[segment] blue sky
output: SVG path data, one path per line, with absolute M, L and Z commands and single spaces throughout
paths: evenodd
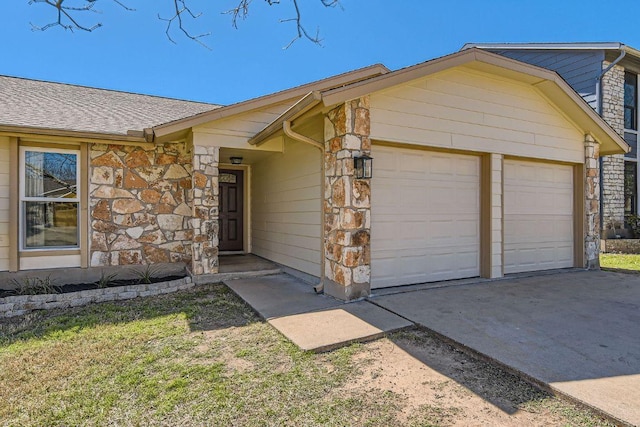
M 264 0 L 254 0 L 248 18 L 233 30 L 230 17 L 220 13 L 231 8 L 238 0 L 191 0 L 192 9 L 204 14 L 190 26 L 194 33 L 211 31 L 211 35 L 204 40 L 212 49 L 205 49 L 174 31 L 175 45 L 165 37 L 165 24 L 156 17 L 170 15 L 171 0 L 120 0 L 136 11 L 127 12 L 110 0 L 100 0 L 97 7 L 102 13 L 81 15 L 81 20 L 88 25 L 101 22 L 104 26 L 91 33 L 77 31 L 73 33 L 55 27 L 40 33 L 31 30 L 31 23 L 42 26 L 54 19 L 54 9 L 40 4 L 28 5 L 28 0 L 5 0 L 0 8 L 0 74 L 224 104 L 229 104 L 376 63 L 396 69 L 457 51 L 465 42 L 504 42 L 619 41 L 640 49 L 640 32 L 637 28 L 637 1 L 615 1 L 615 13 L 607 10 L 604 2 L 592 0 L 514 0 L 478 1 L 456 0 L 341 0 L 342 8 L 324 8 L 318 0 L 300 0 L 304 21 L 311 31 L 319 27 L 323 43 L 322 48 L 300 39 L 288 49 L 283 49 L 295 34 L 295 24 L 278 22 L 293 15 L 290 0 L 282 0 L 280 5 L 269 7 Z

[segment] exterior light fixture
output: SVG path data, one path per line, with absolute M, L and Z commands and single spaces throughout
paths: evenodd
M 235 157 L 230 157 L 231 164 L 235 165 L 239 165 L 242 164 L 243 158 L 244 157 L 237 157 L 233 156 Z
M 366 154 L 362 154 L 362 155 L 354 157 L 354 167 L 355 177 L 358 179 L 370 179 L 372 176 L 372 158 Z

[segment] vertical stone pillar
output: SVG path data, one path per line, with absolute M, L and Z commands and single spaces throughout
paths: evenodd
M 591 135 L 586 135 L 584 144 L 585 146 L 585 246 L 585 267 L 588 269 L 599 269 L 600 223 L 599 217 L 600 201 L 600 185 L 599 156 L 599 143 L 595 141 Z
M 370 130 L 369 97 L 363 97 L 345 103 L 333 109 L 326 114 L 324 127 L 325 151 L 325 179 L 324 212 L 325 223 L 324 240 L 325 273 L 324 292 L 339 299 L 352 300 L 370 295 L 370 179 L 356 179 L 354 175 L 354 157 L 371 152 Z
M 616 154 L 602 157 L 602 198 L 601 202 L 602 216 L 602 224 L 604 231 L 614 234 L 614 228 L 619 230 L 624 224 L 624 154 Z M 616 65 L 602 77 L 601 104 L 601 115 L 619 135 L 624 136 L 624 68 Z M 609 67 L 609 62 L 603 61 L 603 68 Z
M 219 147 L 202 146 L 194 144 L 193 151 L 193 164 L 192 185 L 193 189 L 192 216 L 193 239 L 192 244 L 192 270 L 195 275 L 218 273 L 219 199 L 218 174 L 219 170 Z

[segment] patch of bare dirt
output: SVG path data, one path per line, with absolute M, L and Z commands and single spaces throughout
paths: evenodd
M 390 392 L 400 398 L 398 419 L 402 424 L 468 426 L 532 426 L 609 425 L 582 408 L 578 408 L 544 392 L 506 371 L 476 358 L 457 349 L 424 331 L 413 330 L 363 345 L 362 350 L 353 356 L 360 369 L 360 375 L 354 376 L 355 380 L 344 387 L 346 393 L 368 392 L 375 394 Z

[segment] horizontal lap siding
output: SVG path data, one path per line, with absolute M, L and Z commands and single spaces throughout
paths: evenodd
M 547 51 L 515 50 L 496 50 L 495 53 L 527 63 L 549 69 L 558 72 L 595 110 L 596 106 L 596 88 L 597 83 L 596 78 L 602 71 L 602 63 L 604 59 L 604 52 L 599 50 L 593 51 Z
M 321 257 L 320 194 L 321 155 L 318 149 L 304 143 L 287 140 L 284 152 L 274 154 L 253 165 L 251 190 L 252 200 L 252 253 L 315 276 L 319 277 L 321 269 L 320 264 Z
M 194 132 L 215 136 L 216 145 L 223 147 L 239 147 L 247 149 L 259 149 L 259 147 L 247 145 L 247 140 L 263 129 L 291 106 L 291 102 L 287 102 L 266 107 L 262 109 L 239 114 L 226 119 L 216 120 L 211 122 L 194 128 Z
M 570 162 L 583 162 L 582 134 L 567 120 L 541 95 L 529 85 L 474 71 L 459 68 L 416 80 L 410 83 L 372 94 L 371 99 L 371 139 L 453 149 L 477 151 Z
M 10 183 L 9 176 L 10 143 L 8 137 L 0 137 L 0 271 L 5 271 L 9 269 L 9 206 L 10 202 L 9 197 L 9 187 Z

